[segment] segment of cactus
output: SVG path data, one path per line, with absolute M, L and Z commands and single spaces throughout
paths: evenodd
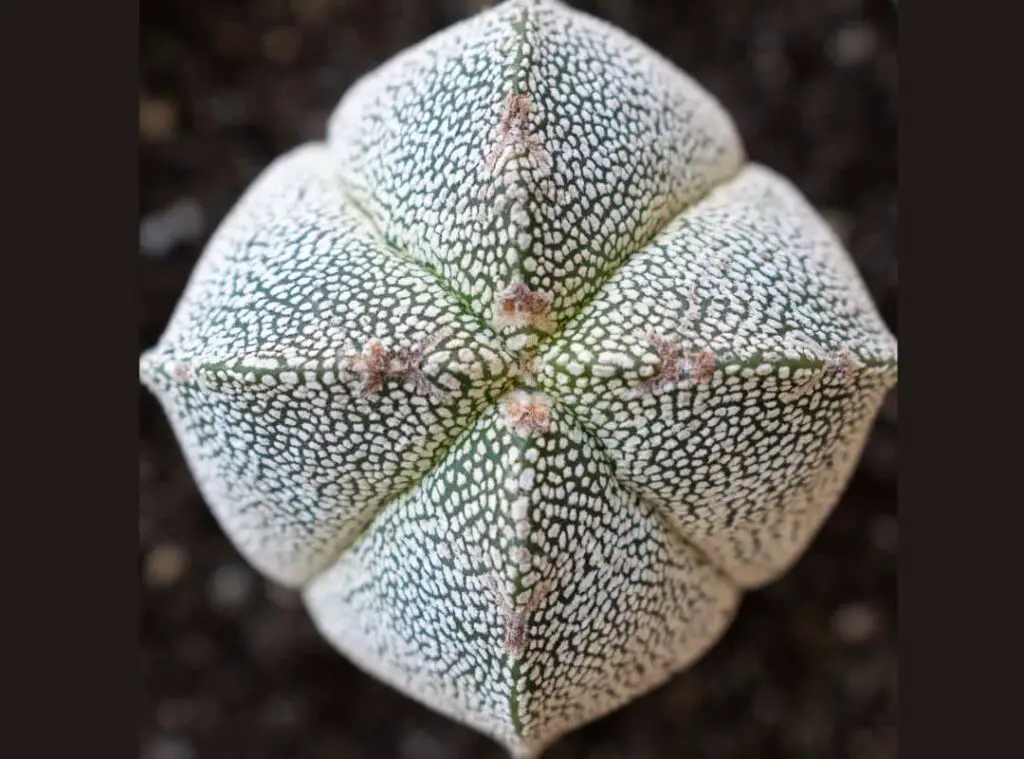
M 435 35 L 364 78 L 343 98 L 330 122 L 327 142 L 298 148 L 268 167 L 214 234 L 160 342 L 140 359 L 141 378 L 162 402 L 206 501 L 241 553 L 277 582 L 300 588 L 324 637 L 360 666 L 427 705 L 494 737 L 518 756 L 534 756 L 558 736 L 649 690 L 699 657 L 726 628 L 743 590 L 771 581 L 799 557 L 845 487 L 886 391 L 896 382 L 896 346 L 841 244 L 788 181 L 746 161 L 730 117 L 695 82 L 626 34 L 551 0 L 513 0 Z

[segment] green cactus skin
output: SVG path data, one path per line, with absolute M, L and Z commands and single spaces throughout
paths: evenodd
M 844 491 L 886 392 L 897 382 L 897 348 L 847 253 L 825 223 L 784 178 L 747 160 L 732 120 L 706 91 L 660 56 L 623 32 L 552 0 L 511 0 L 430 37 L 357 82 L 335 109 L 325 142 L 298 147 L 266 168 L 213 235 L 160 342 L 140 358 L 140 378 L 161 402 L 207 503 L 238 550 L 267 577 L 302 591 L 310 614 L 327 640 L 359 666 L 433 709 L 492 736 L 517 757 L 535 757 L 557 737 L 634 699 L 698 659 L 728 627 L 743 592 L 774 580 L 798 559 Z

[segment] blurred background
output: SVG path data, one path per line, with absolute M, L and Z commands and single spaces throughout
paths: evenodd
M 491 741 L 440 717 L 358 671 L 318 637 L 295 595 L 264 582 L 234 552 L 201 501 L 159 407 L 140 387 L 140 758 L 145 759 L 444 759 L 504 757 Z M 896 395 L 888 399 L 852 486 L 803 559 L 783 580 L 746 597 L 735 624 L 706 658 L 662 688 L 557 743 L 545 759 L 774 759 L 889 759 L 897 755 L 896 548 Z M 263 166 L 297 143 L 321 137 L 331 108 L 354 79 L 409 45 L 488 4 L 474 0 L 141 0 L 139 124 L 140 132 L 140 348 L 156 341 L 208 235 Z M 897 10 L 890 0 L 571 0 L 573 4 L 630 31 L 696 77 L 733 114 L 752 158 L 785 173 L 802 189 L 847 243 L 890 328 L 897 333 Z

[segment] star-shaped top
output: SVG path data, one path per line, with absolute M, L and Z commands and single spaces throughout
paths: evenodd
M 776 578 L 800 555 L 845 487 L 884 394 L 896 381 L 896 346 L 839 240 L 794 188 L 771 170 L 746 162 L 736 129 L 716 101 L 689 77 L 625 33 L 552 0 L 513 0 L 452 27 L 393 59 L 352 87 L 331 118 L 326 142 L 299 147 L 268 167 L 215 232 L 159 344 L 142 356 L 140 375 L 164 405 L 205 498 L 237 548 L 271 579 L 303 589 L 311 614 L 328 639 L 361 666 L 430 706 L 492 735 L 520 757 L 534 754 L 561 734 L 652 688 L 706 651 L 727 625 L 742 591 Z

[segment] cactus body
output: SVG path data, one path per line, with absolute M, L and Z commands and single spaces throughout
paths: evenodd
M 163 336 L 140 360 L 141 378 L 161 401 L 206 501 L 239 551 L 270 579 L 300 589 L 323 636 L 361 667 L 427 705 L 492 736 L 518 756 L 534 756 L 557 737 L 655 687 L 705 653 L 727 626 L 744 591 L 773 580 L 798 558 L 844 490 L 884 396 L 896 381 L 896 347 L 841 243 L 797 191 L 775 172 L 747 161 L 731 119 L 697 83 L 627 34 L 551 0 L 512 0 L 431 37 L 365 77 L 347 93 L 331 118 L 326 142 L 298 147 L 269 166 L 215 231 Z

